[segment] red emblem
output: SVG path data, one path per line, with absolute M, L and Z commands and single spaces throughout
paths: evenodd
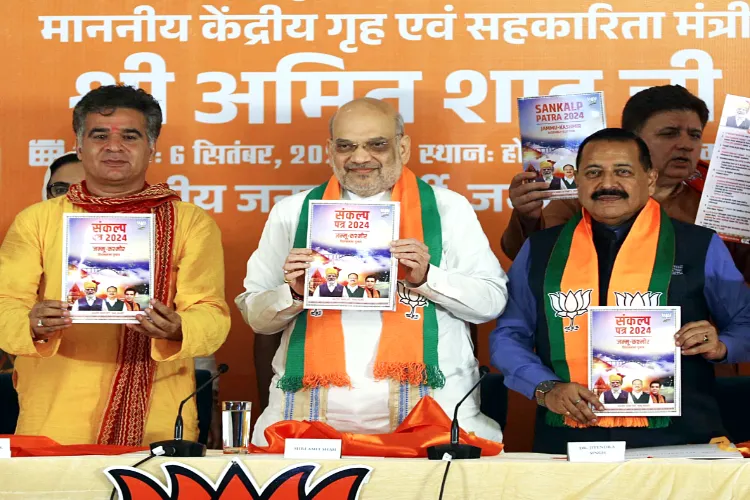
M 313 478 L 320 467 L 318 464 L 308 463 L 295 465 L 282 470 L 260 488 L 248 469 L 240 461 L 233 461 L 224 469 L 215 483 L 194 468 L 177 462 L 170 462 L 160 465 L 166 478 L 166 486 L 148 472 L 130 467 L 110 467 L 104 471 L 117 490 L 121 500 L 304 500 L 357 500 L 362 486 L 368 479 L 372 468 L 364 465 L 347 466 L 329 472 L 313 482 Z

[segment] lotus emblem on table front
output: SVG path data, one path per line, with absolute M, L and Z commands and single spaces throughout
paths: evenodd
M 362 465 L 346 465 L 329 472 L 323 473 L 319 464 L 306 462 L 292 465 L 277 472 L 261 486 L 242 460 L 236 460 L 228 463 L 215 481 L 204 473 L 188 465 L 173 461 L 160 464 L 166 480 L 162 481 L 150 473 L 130 467 L 116 466 L 105 469 L 104 474 L 115 486 L 121 500 L 171 500 L 194 499 L 239 500 L 319 500 L 358 499 L 368 481 L 373 467 Z
M 617 292 L 614 292 L 616 300 L 616 306 L 625 307 L 642 308 L 659 307 L 659 299 L 662 294 L 661 292 L 647 292 L 643 293 L 637 292 L 633 294 L 626 292 L 621 293 Z
M 399 302 L 408 306 L 411 308 L 410 313 L 405 313 L 405 317 L 412 320 L 419 320 L 421 316 L 416 311 L 417 306 L 423 308 L 428 305 L 427 299 L 416 292 L 404 286 L 403 282 L 398 282 L 397 289 L 398 287 Z
M 590 304 L 592 289 L 584 290 L 580 289 L 574 292 L 570 289 L 568 293 L 562 291 L 548 294 L 551 306 L 555 312 L 557 317 L 566 317 L 570 319 L 570 324 L 564 327 L 564 332 L 570 332 L 579 330 L 579 326 L 574 324 L 575 318 L 586 313 Z

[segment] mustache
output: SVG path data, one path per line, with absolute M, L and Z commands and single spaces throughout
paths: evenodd
M 595 201 L 604 196 L 618 196 L 623 199 L 628 199 L 629 197 L 628 193 L 622 190 L 612 188 L 614 189 L 601 189 L 595 192 L 591 195 L 591 199 Z

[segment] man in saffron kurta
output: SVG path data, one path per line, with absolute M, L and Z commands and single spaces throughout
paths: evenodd
M 195 389 L 193 357 L 211 354 L 223 343 L 229 331 L 229 314 L 224 298 L 223 250 L 217 225 L 201 208 L 182 202 L 164 185 L 149 186 L 145 181 L 146 170 L 161 126 L 161 112 L 157 102 L 145 92 L 127 87 L 109 86 L 94 90 L 82 99 L 74 112 L 74 126 L 78 139 L 78 152 L 86 170 L 86 182 L 72 187 L 68 196 L 32 205 L 17 216 L 0 247 L 0 268 L 15 271 L 0 273 L 0 348 L 16 355 L 15 380 L 20 402 L 17 434 L 47 436 L 63 444 L 88 443 L 139 445 L 171 437 L 178 403 Z M 156 290 L 149 308 L 139 315 L 139 325 L 71 324 L 66 302 L 61 301 L 62 217 L 64 213 L 81 213 L 89 210 L 147 212 L 149 205 L 168 213 L 173 225 L 160 226 L 157 212 L 157 240 L 172 251 L 157 258 L 157 262 L 169 262 L 167 275 L 157 269 Z M 196 405 L 191 401 L 184 410 L 186 439 L 197 439 Z M 130 379 L 144 384 L 145 394 L 127 395 L 141 385 L 129 385 Z M 132 345 L 145 347 L 140 357 L 127 355 Z M 117 403 L 136 400 L 138 408 Z M 160 240 L 159 226 L 170 236 Z M 135 380 L 122 374 L 136 374 Z
M 565 453 L 568 441 L 626 441 L 628 447 L 706 443 L 713 437 L 726 435 L 714 394 L 714 362 L 740 362 L 750 360 L 750 292 L 723 242 L 711 230 L 669 218 L 652 198 L 655 176 L 646 144 L 632 133 L 619 129 L 606 129 L 590 136 L 579 148 L 577 181 L 579 198 L 584 210 L 567 224 L 536 232 L 525 242 L 510 271 L 510 297 L 507 309 L 489 338 L 492 363 L 504 373 L 507 386 L 538 402 L 535 431 L 534 452 Z M 622 299 L 637 294 L 658 297 L 659 305 L 680 306 L 682 325 L 674 340 L 681 350 L 682 417 L 596 417 L 588 406 L 603 410 L 602 402 L 586 388 L 588 359 L 588 305 L 626 305 Z M 572 292 L 590 297 L 581 313 L 563 327 L 561 318 L 555 316 L 551 300 Z M 612 376 L 609 381 L 619 383 L 620 376 Z
M 273 361 L 275 375 L 271 384 L 269 404 L 256 423 L 252 442 L 265 445 L 264 428 L 281 420 L 321 420 L 342 432 L 381 433 L 393 431 L 423 395 L 431 394 L 448 413 L 478 379 L 477 362 L 473 354 L 468 323 L 484 323 L 491 314 L 501 314 L 505 304 L 505 276 L 467 199 L 446 189 L 433 188 L 417 178 L 404 164 L 408 161 L 410 141 L 403 129 L 403 120 L 388 104 L 372 99 L 358 99 L 341 107 L 331 122 L 330 161 L 335 175 L 324 186 L 280 200 L 271 212 L 256 252 L 249 259 L 244 293 L 235 299 L 247 323 L 260 335 L 282 334 L 281 344 Z M 410 307 L 400 304 L 396 311 L 327 311 L 314 315 L 303 310 L 304 274 L 313 258 L 306 246 L 307 202 L 311 199 L 341 199 L 401 202 L 401 239 L 392 243 L 391 252 L 399 261 L 399 292 L 420 304 L 410 316 Z M 461 427 L 498 442 L 503 438 L 498 424 L 479 412 L 479 396 L 476 392 L 460 408 Z

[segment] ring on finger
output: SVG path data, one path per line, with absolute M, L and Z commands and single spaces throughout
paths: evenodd
M 573 404 L 576 405 L 580 403 L 581 403 L 581 399 L 578 399 L 574 401 Z
M 709 338 L 707 334 L 704 334 L 703 339 L 703 343 L 705 343 L 709 342 Z
M 39 318 L 37 323 L 37 327 L 44 327 L 43 320 L 40 318 Z
M 565 416 L 570 416 L 571 414 L 571 412 L 570 411 L 566 411 L 565 414 Z

